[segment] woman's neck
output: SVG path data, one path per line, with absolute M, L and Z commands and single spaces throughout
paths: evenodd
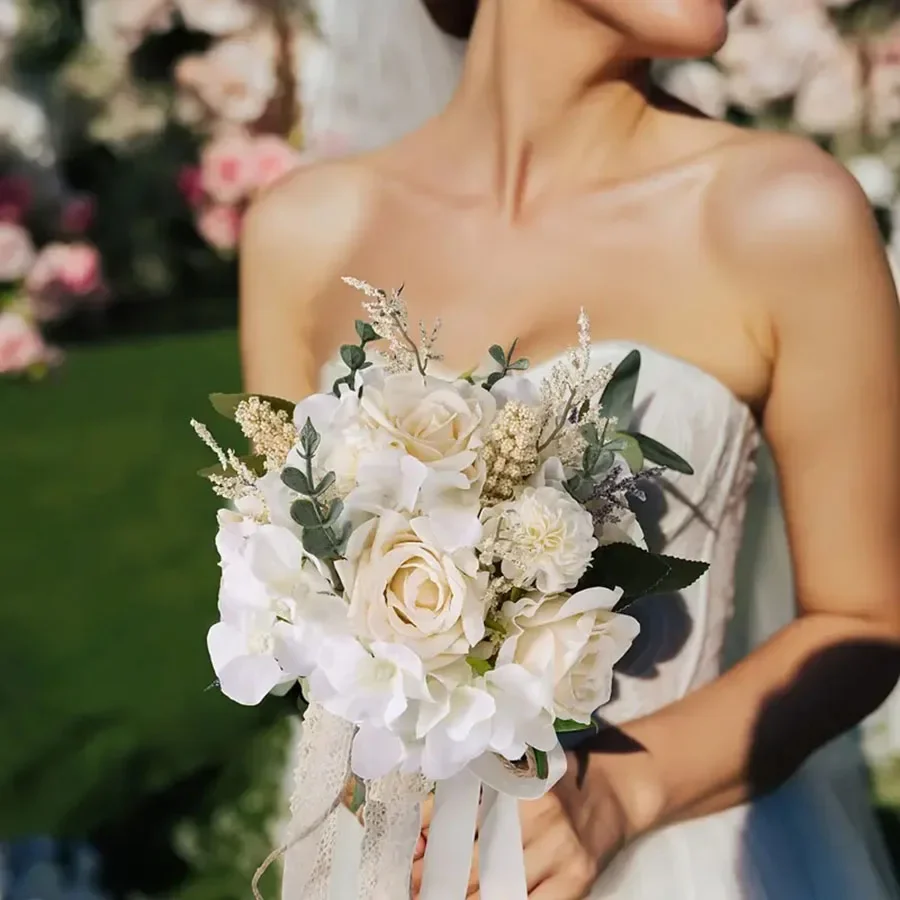
M 567 0 L 482 0 L 460 88 L 447 113 L 467 133 L 467 158 L 490 162 L 491 189 L 504 216 L 513 219 L 535 198 L 582 185 L 602 170 L 614 177 L 615 162 L 641 129 L 650 108 L 646 96 L 648 64 L 623 59 L 621 36 Z

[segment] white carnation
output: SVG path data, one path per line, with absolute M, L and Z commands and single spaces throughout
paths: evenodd
M 594 525 L 592 515 L 568 494 L 553 487 L 526 487 L 518 498 L 487 509 L 484 514 L 485 536 L 501 562 L 503 575 L 518 585 L 529 586 L 535 584 L 542 593 L 554 593 L 574 587 L 587 569 L 598 543 L 594 535 Z

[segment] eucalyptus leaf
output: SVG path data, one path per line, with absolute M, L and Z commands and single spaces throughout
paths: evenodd
M 501 367 L 506 368 L 507 360 L 506 353 L 500 345 L 494 344 L 489 349 L 489 354 Z
M 310 492 L 312 496 L 319 497 L 335 483 L 336 477 L 334 472 L 328 472 L 323 477 L 315 486 L 313 490 Z
M 637 441 L 645 458 L 655 464 L 686 475 L 693 475 L 694 471 L 689 463 L 673 451 L 654 439 L 636 431 L 625 432 Z
M 323 524 L 327 527 L 331 527 L 337 523 L 341 516 L 344 510 L 344 503 L 339 499 L 335 499 L 329 508 Z
M 581 426 L 580 432 L 585 441 L 592 446 L 600 446 L 601 442 L 599 433 L 596 425 L 591 422 Z
M 296 404 L 283 399 L 267 395 L 243 393 L 228 394 L 224 393 L 214 393 L 209 395 L 210 402 L 215 410 L 221 415 L 234 422 L 236 410 L 240 403 L 254 397 L 269 404 L 275 411 L 284 410 L 291 418 Z
M 307 419 L 300 432 L 300 444 L 305 456 L 312 457 L 318 449 L 320 442 L 320 436 L 309 417 Z
M 523 357 L 511 363 L 507 367 L 508 370 L 523 371 L 527 370 L 530 366 L 530 361 L 526 358 Z
M 483 387 L 488 390 L 489 390 L 500 380 L 504 377 L 504 372 L 493 372 L 484 380 Z
M 305 529 L 310 529 L 321 530 L 321 525 L 318 510 L 314 501 L 303 498 L 294 501 L 290 509 L 291 519 Z
M 599 445 L 589 443 L 585 448 L 582 458 L 582 466 L 583 470 L 587 475 L 591 475 L 595 470 L 598 463 L 603 452 Z
M 362 342 L 363 346 L 368 343 L 379 340 L 380 336 L 371 324 L 363 320 L 355 320 L 355 326 L 356 332 Z
M 281 473 L 281 480 L 289 489 L 305 496 L 308 496 L 313 492 L 306 474 L 302 471 L 294 467 L 285 467 Z
M 593 494 L 594 490 L 594 481 L 580 473 L 575 473 L 565 482 L 565 486 L 570 495 L 576 500 L 582 504 L 587 502 Z
M 637 350 L 632 350 L 617 366 L 601 397 L 600 410 L 602 415 L 607 418 L 615 418 L 621 427 L 627 427 L 633 413 L 633 407 L 634 397 L 641 365 L 641 353 Z
M 340 351 L 341 358 L 345 365 L 352 371 L 357 371 L 365 363 L 366 359 L 365 352 L 362 347 L 356 345 L 346 344 L 341 346 Z
M 514 360 L 514 355 L 517 347 L 518 341 L 518 336 L 512 342 L 509 349 L 507 353 L 507 362 L 510 363 Z
M 345 553 L 350 536 L 352 532 L 352 524 L 347 522 L 340 533 L 335 536 L 335 551 L 338 555 L 342 555 Z
M 323 561 L 333 559 L 334 555 L 331 538 L 325 530 L 317 528 L 304 530 L 302 537 L 302 543 L 305 550 L 313 556 Z

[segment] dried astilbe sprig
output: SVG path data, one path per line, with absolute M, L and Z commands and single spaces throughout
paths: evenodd
M 252 396 L 240 402 L 235 410 L 234 419 L 252 445 L 254 453 L 264 457 L 267 471 L 280 470 L 286 463 L 289 453 L 297 442 L 299 437 L 297 429 L 286 411 L 274 409 L 268 401 Z
M 251 495 L 258 495 L 257 476 L 232 450 L 223 450 L 203 423 L 192 419 L 191 425 L 198 436 L 216 456 L 222 468 L 222 473 L 210 473 L 207 477 L 217 495 L 229 500 L 235 501 Z
M 541 385 L 542 411 L 541 436 L 538 450 L 544 450 L 555 440 L 559 438 L 568 427 L 591 421 L 598 425 L 599 415 L 598 401 L 613 374 L 613 368 L 607 365 L 591 371 L 591 351 L 590 322 L 583 309 L 578 318 L 579 335 L 577 347 L 571 349 L 562 360 L 555 364 Z
M 646 495 L 642 485 L 663 475 L 666 470 L 662 467 L 646 468 L 637 474 L 612 475 L 594 484 L 593 492 L 585 505 L 592 515 L 596 524 L 600 526 L 607 523 L 617 524 L 630 510 L 629 498 L 642 502 L 646 502 Z
M 534 409 L 516 401 L 509 401 L 499 412 L 491 426 L 482 453 L 486 466 L 486 480 L 482 496 L 482 503 L 488 505 L 510 499 L 514 496 L 516 488 L 526 479 L 537 470 L 539 463 L 537 444 L 540 431 L 540 418 Z
M 417 371 L 425 376 L 429 362 L 440 361 L 442 357 L 433 350 L 441 323 L 437 320 L 430 332 L 420 323 L 421 343 L 417 344 L 410 334 L 408 308 L 402 297 L 403 288 L 395 289 L 388 293 L 358 279 L 344 276 L 343 281 L 371 298 L 362 304 L 375 331 L 387 341 L 387 348 L 382 351 L 387 371 L 393 374 L 405 372 Z

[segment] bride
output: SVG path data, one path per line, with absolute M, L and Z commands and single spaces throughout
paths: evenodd
M 296 397 L 314 390 L 358 311 L 358 295 L 339 280 L 346 273 L 386 287 L 404 283 L 413 314 L 427 320 L 443 315 L 447 367 L 470 370 L 486 333 L 518 344 L 539 370 L 569 344 L 572 325 L 583 306 L 594 324 L 596 362 L 616 362 L 637 345 L 645 358 L 637 397 L 644 429 L 692 461 L 697 474 L 677 477 L 638 511 L 667 553 L 710 560 L 709 575 L 678 597 L 655 598 L 639 607 L 648 640 L 623 662 L 614 701 L 602 711 L 608 722 L 550 796 L 521 806 L 529 896 L 537 900 L 676 897 L 698 900 L 839 900 L 895 897 L 858 825 L 823 781 L 801 767 L 812 752 L 858 722 L 885 698 L 897 680 L 900 628 L 900 321 L 892 280 L 866 200 L 843 169 L 813 146 L 791 137 L 745 132 L 705 118 L 654 91 L 647 78 L 650 58 L 707 57 L 726 37 L 726 0 L 480 0 L 426 0 L 341 0 L 322 28 L 334 37 L 344 65 L 372 66 L 367 83 L 413 76 L 411 107 L 398 112 L 336 93 L 317 126 L 340 129 L 343 116 L 366 122 L 371 147 L 408 115 L 411 126 L 426 103 L 440 104 L 452 92 L 461 45 L 437 29 L 470 37 L 458 87 L 443 112 L 387 147 L 297 172 L 258 202 L 245 225 L 242 262 L 242 346 L 249 390 Z M 724 626 L 732 610 L 736 558 L 760 426 L 774 454 L 782 489 L 800 616 L 723 675 Z

